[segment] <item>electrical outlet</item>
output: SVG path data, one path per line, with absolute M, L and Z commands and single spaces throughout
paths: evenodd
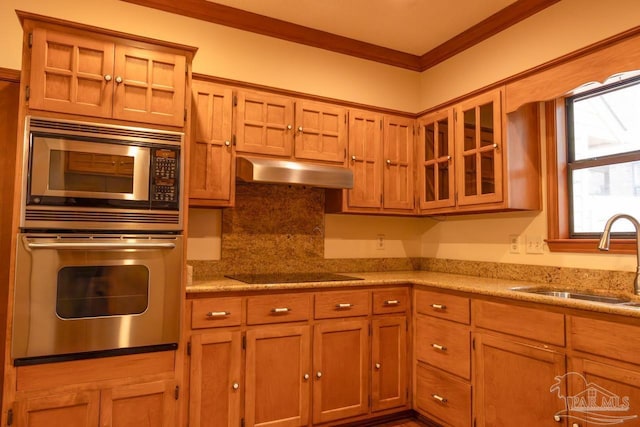
M 519 235 L 509 235 L 509 252 L 513 254 L 519 254 L 520 252 L 520 239 Z
M 539 235 L 533 236 L 526 236 L 526 253 L 533 254 L 540 254 L 544 253 L 544 244 L 543 237 Z
M 378 234 L 376 238 L 376 250 L 384 250 L 385 248 L 385 235 L 383 234 Z

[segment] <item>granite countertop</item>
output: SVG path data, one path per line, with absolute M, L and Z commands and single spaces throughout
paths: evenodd
M 271 290 L 300 290 L 329 289 L 333 288 L 382 286 L 411 284 L 417 286 L 425 286 L 480 295 L 508 298 L 516 300 L 619 315 L 640 318 L 640 307 L 633 307 L 621 305 L 555 297 L 513 290 L 516 287 L 543 287 L 551 289 L 565 289 L 565 287 L 556 285 L 545 285 L 540 283 L 470 276 L 445 273 L 422 271 L 393 271 L 389 272 L 354 273 L 346 272 L 341 274 L 356 277 L 363 280 L 292 283 L 262 284 L 249 284 L 224 277 L 218 279 L 195 281 L 187 286 L 187 294 L 208 293 L 249 292 Z M 640 297 L 628 294 L 622 296 L 640 304 Z M 598 290 L 591 290 L 579 289 L 578 292 L 585 292 L 599 294 Z

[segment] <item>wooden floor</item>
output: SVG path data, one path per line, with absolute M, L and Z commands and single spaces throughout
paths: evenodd
M 386 423 L 378 425 L 377 427 L 427 427 L 427 424 L 425 424 L 419 421 L 415 420 L 400 420 L 394 422 Z

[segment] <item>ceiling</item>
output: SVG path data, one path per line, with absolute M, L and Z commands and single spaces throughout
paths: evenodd
M 279 38 L 417 71 L 423 71 L 561 0 L 417 0 L 173 0 L 123 0 L 129 2 L 244 30 Z

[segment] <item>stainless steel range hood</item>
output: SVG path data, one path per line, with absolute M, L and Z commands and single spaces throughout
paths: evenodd
M 236 174 L 240 180 L 247 182 L 305 185 L 312 187 L 344 189 L 353 188 L 353 174 L 351 170 L 341 167 L 273 159 L 250 157 L 237 157 Z

